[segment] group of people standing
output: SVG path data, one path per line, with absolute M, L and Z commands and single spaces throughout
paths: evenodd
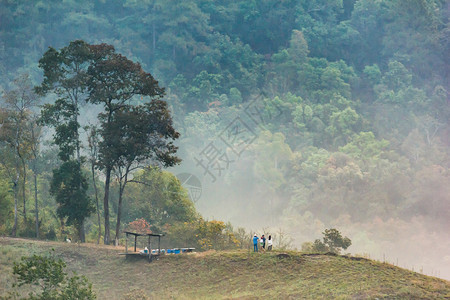
M 262 251 L 265 251 L 266 243 L 267 241 L 267 250 L 270 251 L 272 250 L 273 241 L 271 235 L 266 239 L 263 233 L 260 239 L 256 233 L 255 233 L 253 238 L 254 252 L 258 252 L 258 249 L 260 247 Z M 259 247 L 258 246 L 259 243 Z

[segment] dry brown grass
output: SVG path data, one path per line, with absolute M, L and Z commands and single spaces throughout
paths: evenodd
M 213 251 L 180 255 L 167 255 L 152 264 L 141 258 L 127 260 L 117 254 L 123 251 L 123 247 L 119 247 L 89 244 L 82 245 L 21 239 L 0 238 L 0 295 L 5 295 L 11 288 L 13 281 L 11 270 L 13 261 L 26 254 L 42 254 L 54 251 L 55 255 L 67 261 L 68 269 L 87 276 L 91 281 L 99 299 L 257 299 L 261 298 L 282 299 L 394 299 L 450 299 L 450 282 L 405 270 L 391 265 L 368 260 L 354 260 L 349 258 L 321 255 L 312 256 L 294 252 L 287 252 L 285 256 L 276 251 L 263 253 L 255 253 L 247 251 Z

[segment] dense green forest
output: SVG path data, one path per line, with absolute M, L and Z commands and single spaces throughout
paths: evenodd
M 324 227 L 336 226 L 353 239 L 352 249 L 375 256 L 385 253 L 405 264 L 421 266 L 429 272 L 450 270 L 448 229 L 450 225 L 450 133 L 449 70 L 450 36 L 448 2 L 443 0 L 236 0 L 188 0 L 182 1 L 162 0 L 74 1 L 70 0 L 24 1 L 2 0 L 0 4 L 0 89 L 3 93 L 0 120 L 7 125 L 9 104 L 19 94 L 26 95 L 27 105 L 16 108 L 16 127 L 27 133 L 19 144 L 15 142 L 8 126 L 0 126 L 0 234 L 10 234 L 14 224 L 14 198 L 20 213 L 17 235 L 34 237 L 38 229 L 40 238 L 62 238 L 74 229 L 60 219 L 51 185 L 53 171 L 67 163 L 61 156 L 55 126 L 34 125 L 46 105 L 53 105 L 58 98 L 57 94 L 35 95 L 32 86 L 41 86 L 46 77 L 41 59 L 49 48 L 62 49 L 73 41 L 82 40 L 91 45 L 107 44 L 151 74 L 164 91 L 164 97 L 173 117 L 173 126 L 179 134 L 175 142 L 181 163 L 164 171 L 150 166 L 130 173 L 131 182 L 122 190 L 121 172 L 111 183 L 111 226 L 114 234 L 119 204 L 123 198 L 122 226 L 142 217 L 156 230 L 186 235 L 196 230 L 234 232 L 230 224 L 208 222 L 200 218 L 199 213 L 207 219 L 217 218 L 253 230 L 265 230 L 289 235 L 296 247 L 319 236 Z M 90 216 L 84 224 L 88 240 L 97 240 L 104 209 L 105 174 L 100 164 L 90 164 L 96 157 L 95 140 L 92 132 L 103 121 L 96 116 L 106 111 L 99 101 L 90 100 L 80 106 L 78 127 L 71 136 L 80 140 L 79 176 L 87 178 L 84 192 L 91 198 Z M 175 176 L 182 172 L 195 175 L 201 182 L 201 196 L 194 205 Z M 144 105 L 149 94 L 137 94 L 128 100 L 135 106 Z M 120 168 L 111 166 L 115 177 Z M 92 173 L 98 186 L 93 186 Z M 37 210 L 39 223 L 34 220 Z

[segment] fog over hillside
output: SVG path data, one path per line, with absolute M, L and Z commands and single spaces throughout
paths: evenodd
M 336 228 L 352 240 L 351 252 L 450 280 L 450 158 L 449 3 L 443 0 L 361 0 L 261 1 L 159 0 L 77 1 L 73 0 L 25 1 L 1 0 L 0 5 L 0 91 L 6 92 L 17 88 L 13 79 L 27 73 L 33 85 L 41 85 L 45 76 L 38 62 L 50 47 L 61 49 L 73 41 L 82 40 L 90 45 L 107 44 L 151 74 L 165 90 L 164 98 L 172 114 L 174 127 L 181 135 L 175 142 L 181 163 L 165 170 L 177 176 L 185 191 L 174 188 L 170 176 L 165 173 L 159 177 L 151 173 L 131 173 L 130 178 L 148 177 L 159 190 L 155 194 L 132 185 L 123 192 L 122 226 L 142 217 L 160 230 L 168 230 L 175 225 L 176 204 L 170 214 L 165 206 L 154 208 L 163 195 L 179 195 L 182 202 L 188 194 L 198 213 L 208 220 L 216 219 L 231 223 L 234 228 L 243 227 L 250 233 L 270 234 L 290 240 L 292 247 L 301 250 L 302 244 L 320 238 L 325 228 Z M 43 127 L 38 203 L 41 208 L 41 235 L 56 238 L 64 235 L 60 220 L 56 216 L 56 204 L 49 192 L 53 168 L 60 164 L 56 148 L 51 146 L 54 129 Z M 0 234 L 9 234 L 14 224 L 14 196 L 9 168 L 14 165 L 6 146 L 8 139 L 0 126 L 0 147 L 2 158 L 0 186 Z M 90 174 L 87 125 L 99 125 L 104 105 L 82 102 L 79 116 L 81 148 L 86 172 Z M 29 221 L 20 221 L 18 235 L 32 236 L 34 203 L 33 166 L 30 158 L 25 168 L 28 178 L 18 191 L 19 211 L 28 207 Z M 105 213 L 102 201 L 105 176 L 99 168 L 95 169 L 100 191 L 99 218 L 94 211 L 84 222 L 88 239 L 97 240 L 97 220 Z M 119 182 L 111 180 L 111 225 L 114 231 L 119 199 Z M 147 104 L 150 98 L 137 94 L 126 103 Z M 56 94 L 47 94 L 40 103 L 55 103 Z M 88 197 L 95 199 L 93 187 L 89 181 Z M 140 215 L 145 207 L 155 215 Z M 0 109 L 6 108 L 7 99 L 4 95 Z M 0 110 L 0 122 L 7 112 Z

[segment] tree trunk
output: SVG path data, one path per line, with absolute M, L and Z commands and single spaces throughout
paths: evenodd
M 78 230 L 79 234 L 79 239 L 81 243 L 84 243 L 85 241 L 85 234 L 84 225 L 85 221 L 83 218 L 83 220 L 79 226 Z
M 14 185 L 14 206 L 15 204 L 14 213 L 14 223 L 12 231 L 12 236 L 16 237 L 17 233 L 18 221 L 18 185 L 20 177 L 19 164 L 17 160 L 15 162 L 16 177 L 13 183 Z M 20 158 L 19 144 L 18 139 L 19 141 L 19 130 L 17 126 L 15 136 L 15 149 L 16 153 Z
M 95 192 L 96 206 L 98 221 L 99 231 L 98 233 L 97 244 L 99 244 L 101 236 L 101 220 L 99 208 L 98 193 L 95 177 L 95 174 L 94 163 L 91 164 L 91 169 L 93 182 L 94 192 Z
M 27 222 L 26 207 L 26 165 L 24 160 L 21 156 L 21 160 L 23 168 L 23 190 L 22 194 L 23 200 L 23 213 L 25 226 L 27 226 Z
M 13 226 L 11 235 L 14 237 L 16 237 L 17 233 L 18 219 L 18 186 L 17 179 L 14 183 L 14 188 L 13 186 L 14 192 L 14 224 Z
M 38 168 L 37 167 L 38 151 L 40 136 L 40 130 L 36 130 L 35 124 L 34 123 L 31 127 L 31 137 L 32 145 L 31 149 L 33 156 L 31 167 L 33 174 L 34 184 L 34 188 L 35 210 L 35 228 L 36 238 L 39 239 L 39 216 L 38 201 L 37 172 Z
M 34 187 L 35 205 L 35 224 L 36 238 L 39 238 L 39 220 L 38 205 L 37 188 L 37 175 L 34 170 Z
M 73 97 L 72 102 L 74 106 L 73 121 L 75 124 L 79 125 L 78 120 L 79 109 L 78 102 L 78 96 L 76 92 Z M 80 146 L 80 142 L 78 129 L 76 129 L 74 138 L 76 142 L 76 154 L 77 162 L 81 164 Z M 79 67 L 77 64 L 76 70 L 77 68 L 77 74 L 78 72 Z
M 111 168 L 107 166 L 106 171 L 105 187 L 104 202 L 104 207 L 105 227 L 104 244 L 109 246 L 110 241 L 110 237 L 109 216 L 109 192 L 110 186 Z
M 65 242 L 67 241 L 68 235 L 67 237 L 67 232 L 65 232 L 65 223 L 62 217 L 61 219 L 60 217 L 59 222 L 60 220 L 61 233 L 65 235 L 65 236 L 63 240 Z
M 119 242 L 120 233 L 120 229 L 121 217 L 123 193 L 124 189 L 125 189 L 126 181 L 125 182 L 122 187 L 121 183 L 120 185 L 119 194 L 118 208 L 117 217 L 116 229 L 115 238 L 115 245 L 118 246 Z

